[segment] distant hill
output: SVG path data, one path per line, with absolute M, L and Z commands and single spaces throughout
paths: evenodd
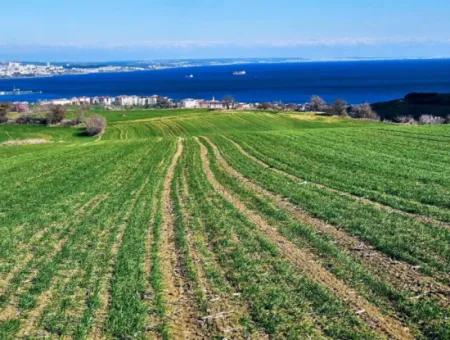
M 443 117 L 450 115 L 450 93 L 410 93 L 402 99 L 395 100 L 384 102 L 375 103 L 371 105 L 381 118 L 391 120 L 397 117 L 409 115 L 417 119 L 422 115 L 426 114 Z

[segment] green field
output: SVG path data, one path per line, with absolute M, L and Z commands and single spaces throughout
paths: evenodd
M 0 339 L 31 338 L 164 338 L 179 339 L 209 338 L 374 339 L 450 339 L 450 125 L 428 126 L 406 126 L 341 118 L 289 113 L 170 110 L 96 111 L 108 119 L 108 129 L 101 137 L 85 137 L 78 128 L 0 125 Z

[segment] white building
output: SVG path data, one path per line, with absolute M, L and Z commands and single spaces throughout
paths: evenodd
M 189 98 L 185 99 L 183 99 L 180 103 L 181 107 L 184 108 L 189 109 L 200 108 L 200 106 L 201 100 Z
M 60 106 L 67 105 L 72 105 L 72 100 L 66 99 L 57 99 L 49 101 L 49 104 L 56 105 L 62 105 Z
M 114 104 L 118 106 L 129 107 L 135 106 L 139 105 L 140 101 L 140 98 L 136 96 L 131 96 L 123 95 L 115 98 L 114 103 Z
M 254 105 L 249 103 L 238 103 L 237 105 L 236 103 L 234 108 L 240 110 L 249 110 L 254 109 Z
M 113 98 L 111 97 L 100 97 L 99 100 L 99 104 L 106 106 L 111 106 L 113 102 Z
M 159 97 L 157 95 L 153 95 L 149 97 L 147 97 L 147 105 L 152 106 L 156 105 L 157 103 L 158 105 L 158 101 Z
M 225 106 L 222 102 L 217 100 L 213 97 L 214 98 L 210 101 L 209 102 L 209 109 L 224 109 L 225 107 Z
M 76 98 L 79 106 L 80 105 L 88 105 L 90 104 L 90 100 L 92 100 L 88 97 L 78 97 L 79 98 Z

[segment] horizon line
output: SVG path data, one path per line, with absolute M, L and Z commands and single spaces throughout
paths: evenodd
M 189 61 L 247 61 L 245 64 L 251 63 L 257 61 L 260 63 L 277 63 L 288 63 L 319 62 L 372 61 L 403 61 L 426 60 L 450 60 L 450 55 L 447 56 L 428 56 L 422 57 L 418 56 L 402 57 L 333 57 L 315 58 L 293 57 L 226 57 L 222 58 L 218 57 L 179 58 L 169 58 L 129 59 L 120 59 L 88 60 L 60 60 L 49 62 L 52 63 L 73 63 L 77 64 L 84 63 L 134 63 L 147 63 Z M 0 58 L 0 63 L 16 62 L 19 63 L 47 63 L 49 60 L 41 59 L 34 59 L 20 58 L 16 59 L 6 58 Z M 216 66 L 214 65 L 203 65 L 206 66 Z

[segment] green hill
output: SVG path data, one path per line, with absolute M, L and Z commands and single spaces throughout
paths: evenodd
M 382 119 L 393 120 L 397 117 L 412 115 L 417 121 L 420 116 L 426 114 L 446 118 L 450 113 L 450 94 L 432 93 L 411 93 L 400 99 L 372 104 L 372 108 L 377 112 Z
M 448 339 L 450 332 L 449 289 L 450 277 L 450 125 L 410 126 L 295 113 L 191 111 L 169 110 L 95 111 L 109 119 L 106 133 L 99 137 L 84 137 L 77 128 L 36 126 L 0 125 L 0 338 L 151 339 L 257 338 L 420 339 Z M 47 144 L 32 144 L 39 139 Z

